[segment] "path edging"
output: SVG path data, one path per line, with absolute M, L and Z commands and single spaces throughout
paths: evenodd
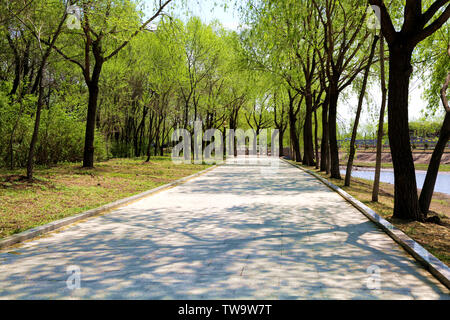
M 186 181 L 204 174 L 216 168 L 219 165 L 215 165 L 211 167 L 186 177 L 173 181 L 169 183 L 127 198 L 120 199 L 97 208 L 92 209 L 75 215 L 51 222 L 47 224 L 33 228 L 17 234 L 7 237 L 0 241 L 0 249 L 4 249 L 13 245 L 42 235 L 61 228 L 78 221 L 91 217 L 99 215 L 106 212 L 126 205 L 156 193 L 183 183 Z
M 450 290 L 450 268 L 415 241 L 380 216 L 373 210 L 343 190 L 312 171 L 304 168 L 298 165 L 282 159 L 285 162 L 313 176 L 330 188 L 339 194 L 385 232 L 396 242 L 400 245 L 419 262 L 434 276 Z

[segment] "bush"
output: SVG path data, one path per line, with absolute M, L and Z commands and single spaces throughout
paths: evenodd
M 41 164 L 56 164 L 60 162 L 77 162 L 82 161 L 83 157 L 85 130 L 85 123 L 75 119 L 61 108 L 56 106 L 50 110 L 44 110 L 42 117 L 43 121 L 41 127 L 36 155 L 36 163 Z M 96 161 L 104 160 L 108 158 L 106 150 L 106 144 L 102 135 L 96 132 L 94 143 Z
M 43 109 L 41 117 L 41 122 L 35 156 L 36 164 L 45 165 L 52 165 L 62 162 L 79 162 L 83 160 L 83 155 L 85 131 L 85 122 L 81 121 L 65 110 L 61 105 L 55 104 L 50 109 Z M 1 122 L 0 135 L 0 165 L 9 165 L 10 160 L 9 143 L 13 126 L 17 121 L 13 142 L 14 166 L 25 167 L 29 151 L 29 147 L 34 126 L 34 113 L 35 101 L 26 101 L 29 105 L 21 117 L 17 117 L 19 105 L 10 103 L 0 94 L 0 118 Z M 100 133 L 96 132 L 94 145 L 96 161 L 106 160 L 109 156 L 107 152 L 106 143 L 104 138 Z

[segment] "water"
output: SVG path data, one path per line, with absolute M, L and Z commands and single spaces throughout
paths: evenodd
M 450 173 L 439 173 L 435 185 L 434 192 L 438 192 L 448 194 L 450 194 Z M 374 181 L 375 170 L 357 170 L 353 169 L 352 172 L 352 177 L 360 178 Z M 394 184 L 394 175 L 393 171 L 386 170 L 382 170 L 380 176 L 380 181 L 387 183 Z M 426 172 L 416 171 L 416 179 L 418 188 L 422 188 L 426 176 Z M 346 172 L 344 168 L 340 173 L 345 175 Z

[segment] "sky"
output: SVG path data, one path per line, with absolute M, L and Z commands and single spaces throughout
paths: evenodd
M 413 77 L 410 82 L 409 111 L 409 121 L 419 120 L 423 116 L 421 111 L 429 104 L 426 101 L 422 99 L 423 89 L 421 88 L 422 80 Z M 355 118 L 355 113 L 358 102 L 358 97 L 357 93 L 346 99 L 340 99 L 340 102 L 338 106 L 338 117 L 343 121 L 347 122 L 347 126 Z M 381 104 L 381 89 L 379 85 L 374 85 L 368 89 L 370 98 L 376 106 L 378 115 Z M 363 126 L 373 122 L 369 114 L 367 101 L 365 99 L 363 106 L 361 118 L 361 125 Z M 384 120 L 387 121 L 387 116 Z
M 179 6 L 174 8 L 177 4 L 175 0 L 168 11 L 175 15 L 179 18 L 185 21 L 191 16 L 199 16 L 204 23 L 209 23 L 216 19 L 220 21 L 225 28 L 233 30 L 237 30 L 239 26 L 239 15 L 234 6 L 235 1 L 219 0 L 186 0 L 187 8 L 181 9 Z M 225 11 L 221 6 L 224 2 L 230 4 Z M 186 9 L 190 12 L 189 16 L 186 15 Z

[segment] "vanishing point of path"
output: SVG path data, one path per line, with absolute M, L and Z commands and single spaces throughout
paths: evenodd
M 249 164 L 242 159 L 234 160 L 182 185 L 164 191 L 109 213 L 83 221 L 0 253 L 0 299 L 48 299 L 71 298 L 94 299 L 394 299 L 450 299 L 449 291 L 435 279 L 397 244 L 345 200 L 311 176 L 279 160 L 274 160 L 278 168 L 271 168 L 267 159 L 254 160 Z M 80 267 L 81 280 L 79 289 L 69 290 L 66 284 L 68 266 Z M 369 272 L 378 266 L 380 285 L 379 290 L 370 290 L 367 285 L 374 275 Z

